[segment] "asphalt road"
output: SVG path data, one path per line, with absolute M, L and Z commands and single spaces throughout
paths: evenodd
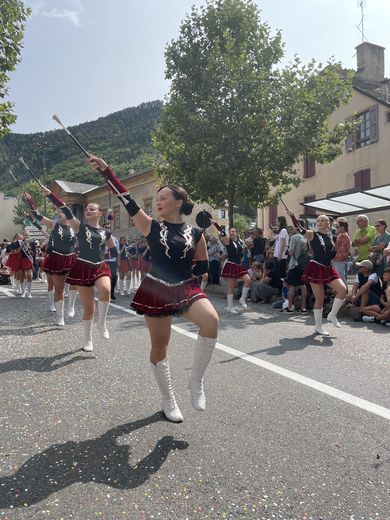
M 159 411 L 159 399 L 148 361 L 148 335 L 142 318 L 128 312 L 128 297 L 119 297 L 109 312 L 110 341 L 104 341 L 94 332 L 95 351 L 91 354 L 81 351 L 80 306 L 63 331 L 56 326 L 53 314 L 48 312 L 44 284 L 34 283 L 32 301 L 8 295 L 6 289 L 0 287 L 0 396 L 0 520 L 35 519 L 117 520 L 122 519 L 205 519 L 352 520 L 390 520 L 390 339 L 389 328 L 347 321 L 340 330 L 329 325 L 330 339 L 312 335 L 312 316 L 286 315 L 258 303 L 236 316 L 224 312 L 225 301 L 216 296 L 210 297 L 222 316 L 219 343 L 206 376 L 207 411 L 199 413 L 191 408 L 186 375 L 192 363 L 195 327 L 177 318 L 170 346 L 170 362 L 176 397 L 185 419 L 181 425 L 166 422 Z

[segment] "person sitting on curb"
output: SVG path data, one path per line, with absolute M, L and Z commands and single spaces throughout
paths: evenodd
M 346 297 L 346 303 L 350 303 L 363 309 L 365 307 L 371 305 L 377 305 L 380 303 L 381 283 L 377 274 L 373 272 L 373 263 L 369 260 L 364 260 L 361 262 L 356 263 L 358 270 L 355 281 L 352 288 L 352 293 Z M 361 319 L 357 320 L 361 322 Z
M 262 277 L 260 282 L 256 282 L 252 287 L 251 296 L 252 301 L 255 302 L 264 301 L 262 302 L 268 303 L 272 296 L 280 295 L 283 284 L 282 280 L 279 276 L 279 273 L 276 271 L 274 261 L 266 261 L 264 265 L 264 269 Z
M 390 268 L 386 268 L 383 273 L 383 283 L 382 290 L 380 298 L 380 303 L 377 305 L 373 305 L 367 306 L 362 309 L 362 313 L 363 315 L 362 320 L 365 322 L 374 322 L 381 323 L 387 326 L 390 326 Z

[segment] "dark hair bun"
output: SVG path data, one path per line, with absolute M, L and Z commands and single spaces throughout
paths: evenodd
M 189 215 L 191 214 L 194 207 L 194 203 L 190 201 L 184 202 L 181 208 L 181 213 L 183 213 L 185 215 Z

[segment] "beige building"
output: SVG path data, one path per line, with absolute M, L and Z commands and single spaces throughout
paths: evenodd
M 99 186 L 66 181 L 57 180 L 52 183 L 51 189 L 55 193 L 71 207 L 76 217 L 82 220 L 83 216 L 83 208 L 89 202 L 95 202 L 99 204 L 105 218 L 108 209 L 113 209 L 114 219 L 112 223 L 112 232 L 118 237 L 122 235 L 129 236 L 135 236 L 139 234 L 126 210 L 116 196 L 112 194 L 106 185 Z M 153 169 L 147 169 L 143 171 L 132 173 L 121 181 L 131 193 L 134 198 L 146 213 L 156 218 L 156 210 L 157 181 Z M 191 215 L 185 218 L 190 223 L 196 225 L 195 220 L 196 214 L 203 209 L 208 210 L 217 221 L 223 226 L 228 226 L 228 213 L 227 208 L 217 209 L 212 209 L 208 204 L 196 204 Z M 209 230 L 212 235 L 217 233 L 213 225 Z
M 5 196 L 3 192 L 0 192 L 0 242 L 5 238 L 11 240 L 14 235 L 18 232 L 24 231 L 22 225 L 15 225 L 13 222 L 14 215 L 13 210 L 17 203 L 17 199 L 12 197 Z
M 354 80 L 352 97 L 348 103 L 338 108 L 332 115 L 331 125 L 342 122 L 351 117 L 358 117 L 362 120 L 359 130 L 347 140 L 342 154 L 331 163 L 322 165 L 311 161 L 304 161 L 298 167 L 303 182 L 283 197 L 285 204 L 298 216 L 314 219 L 317 214 L 325 212 L 312 208 L 304 207 L 303 203 L 334 196 L 338 194 L 346 194 L 390 184 L 390 81 L 384 78 L 384 48 L 365 42 L 357 46 L 357 70 Z M 268 229 L 269 223 L 274 224 L 277 215 L 287 215 L 282 204 L 258 210 L 258 221 L 261 228 Z M 390 226 L 390 210 L 367 213 L 371 223 L 377 218 L 385 218 Z M 356 229 L 355 216 L 348 216 L 351 234 Z

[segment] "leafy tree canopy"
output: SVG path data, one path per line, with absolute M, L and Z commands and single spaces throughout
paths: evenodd
M 252 0 L 210 0 L 205 7 L 194 8 L 181 25 L 179 37 L 168 45 L 166 52 L 166 78 L 171 81 L 170 92 L 163 110 L 162 120 L 153 137 L 156 149 L 160 152 L 162 159 L 157 171 L 162 177 L 187 187 L 193 198 L 218 206 L 228 201 L 232 226 L 233 208 L 239 196 L 254 208 L 275 202 L 280 195 L 288 191 L 300 181 L 295 165 L 305 156 L 323 163 L 331 161 L 341 153 L 341 144 L 351 130 L 350 123 L 330 127 L 330 116 L 338 106 L 350 98 L 352 90 L 352 73 L 342 69 L 341 64 L 331 61 L 325 67 L 313 61 L 304 66 L 297 56 L 293 62 L 284 68 L 277 67 L 285 52 L 280 32 L 272 35 L 269 26 L 261 20 L 260 12 Z
M 6 85 L 9 79 L 9 72 L 13 71 L 20 60 L 20 53 L 22 46 L 22 42 L 25 22 L 31 10 L 26 8 L 21 0 L 1 0 L 1 7 L 0 12 L 1 16 L 0 23 L 0 99 L 4 99 L 8 92 Z M 9 126 L 13 124 L 16 120 L 16 116 L 12 113 L 12 102 L 2 102 L 0 105 L 0 137 L 9 132 Z

